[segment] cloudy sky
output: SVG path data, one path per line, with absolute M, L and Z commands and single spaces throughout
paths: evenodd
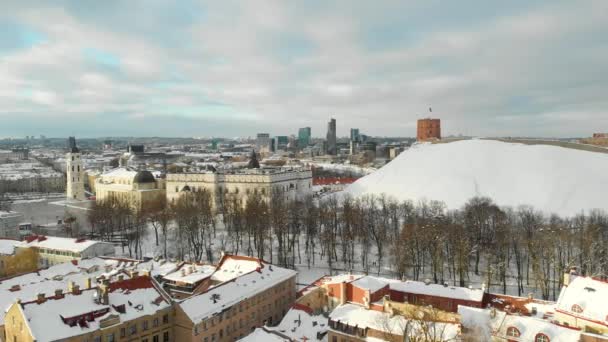
M 315 1 L 215 1 L 173 0 L 51 1 L 3 0 L 0 5 L 0 137 L 32 135 L 63 136 L 70 134 L 81 136 L 253 136 L 257 131 L 279 135 L 296 133 L 298 127 L 312 126 L 314 136 L 323 136 L 330 116 L 338 120 L 338 135 L 346 135 L 349 127 L 358 127 L 368 135 L 415 136 L 415 120 L 433 108 L 432 115 L 441 118 L 444 134 L 493 135 L 586 136 L 596 131 L 608 131 L 608 0 L 411 1 Z

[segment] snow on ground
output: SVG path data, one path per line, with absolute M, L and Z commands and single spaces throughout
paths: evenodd
M 442 200 L 451 209 L 461 208 L 470 198 L 477 196 L 486 196 L 492 198 L 498 205 L 516 207 L 523 204 L 531 205 L 544 212 L 565 215 L 572 215 L 595 208 L 608 209 L 603 192 L 597 189 L 608 182 L 608 155 L 604 154 L 546 145 L 529 145 L 488 140 L 466 140 L 440 144 L 418 144 L 400 154 L 396 159 L 374 173 L 360 179 L 348 187 L 345 192 L 357 196 L 367 194 L 380 194 L 385 193 L 400 200 Z

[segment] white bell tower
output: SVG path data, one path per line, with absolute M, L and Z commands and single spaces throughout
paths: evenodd
M 69 137 L 68 144 L 68 152 L 66 155 L 66 174 L 67 178 L 66 195 L 67 199 L 80 200 L 86 200 L 84 189 L 84 171 L 82 165 L 82 161 L 80 152 L 76 145 L 75 137 Z

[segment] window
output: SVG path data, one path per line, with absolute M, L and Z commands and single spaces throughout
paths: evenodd
M 572 304 L 571 311 L 577 313 L 582 313 L 583 311 L 582 307 L 580 305 L 574 304 L 573 306 Z
M 137 327 L 136 325 L 132 325 L 129 327 L 130 333 L 130 335 L 133 335 L 137 333 Z
M 168 314 L 164 314 L 166 315 L 163 315 L 163 324 L 167 324 L 169 321 L 169 319 Z
M 164 332 L 163 335 L 163 342 L 169 342 L 169 332 Z
M 520 332 L 517 328 L 513 327 L 508 327 L 507 330 L 507 336 L 510 337 L 520 337 Z
M 106 337 L 106 341 L 109 342 L 114 342 L 115 340 L 115 338 L 114 333 L 110 333 L 112 334 L 108 334 Z
M 149 326 L 148 322 L 149 323 L 146 319 L 144 322 L 143 320 L 142 329 L 144 330 L 148 330 Z
M 101 342 L 101 337 L 99 336 L 97 336 L 93 338 L 93 342 Z
M 125 337 L 126 335 L 126 330 L 125 328 L 121 328 L 120 331 L 120 337 Z
M 153 323 L 153 327 L 158 327 L 159 323 L 159 319 L 158 318 L 154 318 Z
M 542 333 L 540 333 L 535 336 L 535 342 L 550 342 L 550 340 L 548 336 Z
M 153 342 L 159 342 L 159 336 L 158 335 L 154 335 L 153 338 Z

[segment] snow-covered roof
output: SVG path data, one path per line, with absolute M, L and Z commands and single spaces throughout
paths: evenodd
M 216 267 L 211 265 L 183 264 L 181 268 L 175 271 L 164 276 L 164 280 L 166 280 L 183 283 L 195 284 L 205 279 L 210 277 L 216 269 Z
M 162 259 L 158 260 L 151 259 L 150 261 L 144 262 L 139 263 L 136 267 L 137 270 L 144 270 L 149 272 L 153 277 L 160 276 L 164 276 L 175 271 L 179 266 L 179 262 L 173 262 Z
M 319 281 L 323 284 L 336 284 L 346 282 L 350 282 L 357 279 L 364 277 L 364 275 L 346 274 L 339 274 L 341 275 L 329 276 L 324 277 Z
M 351 282 L 352 285 L 362 289 L 368 290 L 373 293 L 383 288 L 390 284 L 383 279 L 371 276 L 365 276 Z
M 523 204 L 531 205 L 537 209 L 547 213 L 559 213 L 565 215 L 576 215 L 582 210 L 589 210 L 595 208 L 608 209 L 608 203 L 605 199 L 605 192 L 597 191 L 598 187 L 608 183 L 608 154 L 544 145 L 528 145 L 487 140 L 466 140 L 439 144 L 418 144 L 403 152 L 388 164 L 377 171 L 360 179 L 344 190 L 355 196 L 367 194 L 386 194 L 400 200 L 411 200 L 415 202 L 423 199 L 444 201 L 449 209 L 461 208 L 470 198 L 477 196 L 486 196 L 492 198 L 498 205 L 516 207 Z M 589 171 L 582 178 L 578 169 L 580 165 L 586 165 Z
M 106 177 L 128 178 L 130 179 L 134 178 L 137 173 L 137 171 L 123 167 L 118 167 L 103 173 L 102 172 L 102 177 L 108 176 Z
M 391 334 L 402 335 L 408 321 L 405 317 L 398 315 L 392 316 L 388 313 L 374 310 L 366 309 L 360 305 L 348 303 L 339 306 L 332 311 L 329 316 L 330 320 L 346 324 L 360 328 L 368 328 L 382 332 L 393 333 Z M 434 323 L 437 332 L 443 332 L 443 336 L 446 340 L 450 340 L 456 337 L 458 333 L 458 325 L 447 323 Z M 411 324 L 412 330 L 417 328 L 417 324 Z
M 278 335 L 271 332 L 263 328 L 256 328 L 252 333 L 237 341 L 244 342 L 283 342 L 290 341 L 289 339 L 283 338 Z
M 507 329 L 514 326 L 521 334 L 518 341 L 535 341 L 536 334 L 543 334 L 547 336 L 551 342 L 559 342 L 578 341 L 581 333 L 579 330 L 559 326 L 554 324 L 549 321 L 534 317 L 519 315 L 513 315 L 500 311 L 496 311 L 493 317 L 490 309 L 482 309 L 463 306 L 459 306 L 458 312 L 461 316 L 461 323 L 463 327 L 469 330 L 473 330 L 475 334 L 489 340 L 490 334 L 505 340 L 509 339 L 507 335 Z
M 74 252 L 78 253 L 84 251 L 90 247 L 99 244 L 105 244 L 112 245 L 108 243 L 100 241 L 84 239 L 67 238 L 48 236 L 37 236 L 25 240 L 20 243 L 18 247 L 32 247 Z
M 248 258 L 236 256 L 228 256 L 223 260 L 221 261 L 217 269 L 212 276 L 212 280 L 219 282 L 225 282 L 240 276 L 252 272 L 262 265 L 257 259 L 252 258 Z
M 471 289 L 463 287 L 450 286 L 446 286 L 438 284 L 428 284 L 418 281 L 411 281 L 390 281 L 390 289 L 401 292 L 439 297 L 456 299 L 479 302 L 482 301 L 484 292 L 480 289 Z
M 87 278 L 91 278 L 94 284 L 96 278 L 103 275 L 106 278 L 113 278 L 115 280 L 120 273 L 126 279 L 130 277 L 128 275 L 120 272 L 132 269 L 133 263 L 125 262 L 115 259 L 92 258 L 81 260 L 76 264 L 71 262 L 54 265 L 48 268 L 3 280 L 0 283 L 0 326 L 4 323 L 5 310 L 17 299 L 21 299 L 23 302 L 35 299 L 38 293 L 44 293 L 48 296 L 53 295 L 56 289 L 67 290 L 70 281 L 84 289 Z
M 40 304 L 35 302 L 22 304 L 23 311 L 28 321 L 29 327 L 37 342 L 54 341 L 76 336 L 100 329 L 99 322 L 111 315 L 119 316 L 121 322 L 129 321 L 144 316 L 153 314 L 170 306 L 158 290 L 151 285 L 151 280 L 145 276 L 124 281 L 132 283 L 136 282 L 141 283 L 136 286 L 122 289 L 117 289 L 109 293 L 109 304 L 105 305 L 95 301 L 97 289 L 85 290 L 78 295 L 68 293 L 62 299 L 49 299 Z M 106 314 L 91 321 L 86 321 L 85 325 L 76 324 L 72 326 L 62 320 L 87 314 L 99 310 L 107 310 Z M 124 304 L 124 314 L 116 309 Z
M 0 238 L 0 254 L 7 255 L 11 255 L 14 253 L 15 245 L 20 241 L 15 240 L 7 239 Z
M 597 280 L 589 277 L 575 276 L 570 282 L 568 286 L 564 286 L 557 301 L 557 309 L 578 316 L 596 321 L 603 322 L 608 325 L 608 282 Z M 583 312 L 579 313 L 572 310 L 573 305 L 579 305 Z
M 189 298 L 179 304 L 188 317 L 194 322 L 198 322 L 211 316 L 245 299 L 249 298 L 274 286 L 296 275 L 295 271 L 279 267 L 266 264 L 262 264 L 261 268 L 240 276 L 231 281 L 225 282 L 215 287 L 213 287 L 206 292 Z
M 311 315 L 305 311 L 295 308 L 291 308 L 286 314 L 278 326 L 269 329 L 280 332 L 280 333 L 289 337 L 296 341 L 317 341 L 317 335 L 326 332 L 328 329 L 328 321 L 326 317 L 322 315 Z

